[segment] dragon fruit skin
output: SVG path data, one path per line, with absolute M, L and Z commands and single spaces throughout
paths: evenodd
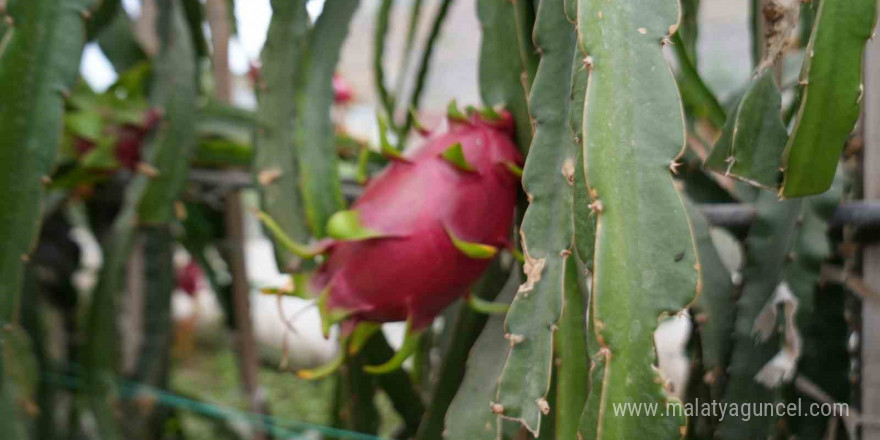
M 347 329 L 360 321 L 381 322 L 409 320 L 412 330 L 424 329 L 442 309 L 467 292 L 468 286 L 476 280 L 488 266 L 490 259 L 469 257 L 456 247 L 449 234 L 460 240 L 499 247 L 508 243 L 520 179 L 509 170 L 508 164 L 521 165 L 522 158 L 512 140 L 512 121 L 508 113 L 503 113 L 500 120 L 487 122 L 474 113 L 468 120 L 454 123 L 448 132 L 431 138 L 411 157 L 392 162 L 384 172 L 368 184 L 363 194 L 352 207 L 364 227 L 379 233 L 382 237 L 356 241 L 338 241 L 330 249 L 325 262 L 312 279 L 312 288 L 327 293 L 326 306 L 328 312 L 349 317 Z M 461 169 L 440 155 L 456 143 L 460 144 L 466 162 L 474 171 Z

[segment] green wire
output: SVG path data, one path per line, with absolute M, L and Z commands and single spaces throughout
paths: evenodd
M 120 397 L 124 399 L 131 399 L 145 395 L 155 398 L 158 404 L 200 414 L 209 417 L 219 419 L 238 419 L 248 421 L 259 425 L 265 431 L 271 431 L 271 435 L 295 440 L 307 438 L 301 436 L 303 432 L 309 430 L 316 431 L 325 436 L 338 439 L 365 440 L 387 440 L 382 437 L 309 423 L 292 420 L 286 420 L 263 414 L 255 413 L 217 405 L 191 399 L 144 384 L 128 380 L 119 380 Z M 51 372 L 44 372 L 43 377 L 49 381 L 73 390 L 79 389 L 81 385 L 81 379 L 74 375 Z M 79 368 L 72 366 L 74 370 Z M 267 430 L 266 425 L 270 425 Z

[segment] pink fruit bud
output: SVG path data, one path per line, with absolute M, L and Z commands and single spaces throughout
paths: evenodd
M 200 280 L 203 275 L 200 266 L 194 261 L 189 261 L 188 263 L 177 271 L 177 287 L 179 288 L 192 297 L 196 294 Z
M 454 124 L 448 133 L 433 136 L 417 151 L 401 160 L 393 161 L 383 173 L 371 181 L 352 209 L 369 238 L 357 240 L 339 240 L 331 248 L 324 263 L 312 280 L 312 288 L 325 294 L 325 306 L 328 316 L 350 316 L 349 324 L 361 321 L 386 322 L 410 319 L 413 330 L 423 328 L 445 307 L 466 293 L 469 287 L 487 267 L 495 250 L 507 243 L 511 229 L 520 179 L 510 171 L 510 164 L 522 165 L 522 158 L 511 138 L 511 116 L 504 111 L 497 120 L 485 121 L 474 112 L 465 123 Z M 477 247 L 489 254 L 466 253 L 461 243 Z
M 334 103 L 339 104 L 346 104 L 353 100 L 354 94 L 350 85 L 340 74 L 334 74 L 333 77 L 332 82 L 334 94 Z

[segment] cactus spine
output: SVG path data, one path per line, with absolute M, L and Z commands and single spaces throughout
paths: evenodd
M 615 417 L 611 405 L 627 402 L 651 402 L 665 408 L 672 400 L 654 366 L 653 333 L 659 318 L 668 313 L 675 313 L 692 301 L 699 288 L 699 268 L 694 241 L 683 201 L 671 179 L 685 143 L 682 109 L 674 79 L 660 49 L 678 27 L 679 5 L 677 0 L 579 1 L 578 31 L 582 48 L 587 54 L 584 63 L 590 70 L 583 118 L 585 171 L 597 222 L 591 305 L 592 324 L 599 347 L 594 356 L 591 389 L 579 430 L 583 439 L 679 438 L 683 431 L 685 418 L 667 414 L 651 418 Z

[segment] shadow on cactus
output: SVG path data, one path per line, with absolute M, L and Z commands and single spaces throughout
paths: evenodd
M 419 335 L 446 306 L 467 294 L 468 287 L 479 278 L 500 249 L 508 246 L 520 180 L 517 172 L 523 160 L 513 140 L 513 121 L 509 113 L 469 108 L 466 115 L 451 105 L 449 117 L 449 130 L 445 133 L 431 135 L 422 147 L 410 154 L 394 154 L 388 167 L 367 185 L 362 195 L 350 209 L 335 213 L 326 224 L 329 237 L 310 247 L 298 244 L 285 235 L 265 213 L 258 213 L 260 219 L 288 250 L 304 258 L 321 256 L 322 263 L 314 273 L 299 280 L 295 287 L 286 291 L 266 290 L 312 298 L 320 309 L 325 337 L 333 324 L 341 323 L 341 351 L 338 357 L 323 367 L 297 372 L 303 378 L 319 378 L 334 372 L 348 355 L 355 354 L 384 322 L 407 321 L 407 333 L 401 349 L 384 365 L 364 367 L 370 373 L 381 374 L 396 370 L 417 346 Z M 474 308 L 492 310 L 484 304 Z

